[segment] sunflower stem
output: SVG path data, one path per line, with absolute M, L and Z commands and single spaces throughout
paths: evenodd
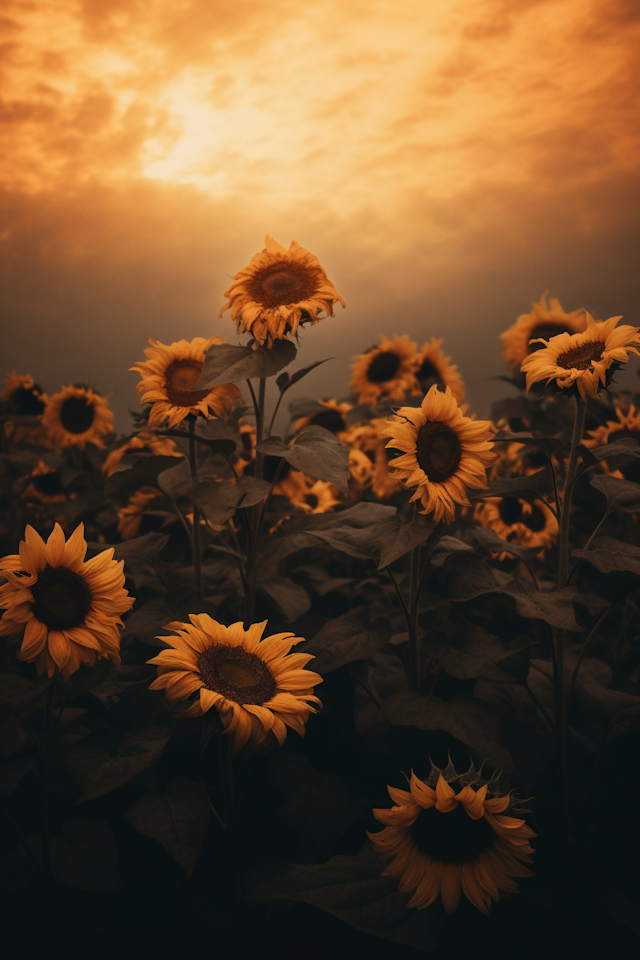
M 248 593 L 246 599 L 245 621 L 249 623 L 253 623 L 255 606 L 255 598 L 257 583 L 257 550 L 261 527 L 264 514 L 261 503 L 257 503 L 251 510 L 251 517 L 247 551 L 246 579 L 248 586 Z M 256 415 L 256 447 L 260 444 L 263 439 L 265 412 L 266 378 L 260 378 L 257 400 L 252 387 L 251 389 Z M 263 478 L 263 455 L 256 449 L 255 476 L 258 480 Z
M 224 792 L 226 828 L 231 864 L 232 886 L 231 937 L 231 956 L 240 960 L 242 953 L 242 907 L 243 885 L 239 852 L 240 824 L 240 812 L 237 795 L 232 735 L 223 733 L 219 738 L 220 746 L 221 770 Z
M 41 854 L 42 860 L 44 932 L 48 950 L 52 951 L 53 943 L 55 918 L 52 901 L 53 881 L 51 870 L 50 855 L 48 789 L 48 758 L 52 727 L 53 698 L 56 685 L 55 681 L 47 688 L 43 724 L 42 749 L 39 756 L 39 799 Z
M 192 537 L 192 551 L 195 588 L 198 596 L 202 597 L 201 545 L 200 540 L 200 510 L 193 499 L 192 493 L 193 526 Z M 195 486 L 198 476 L 196 446 L 194 437 L 196 417 L 188 415 L 189 431 L 189 461 L 192 485 Z

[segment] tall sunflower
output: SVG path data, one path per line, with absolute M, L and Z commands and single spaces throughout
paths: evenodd
M 562 333 L 572 334 L 585 331 L 587 313 L 582 309 L 566 313 L 561 306 L 557 298 L 552 298 L 548 307 L 545 292 L 538 303 L 533 302 L 531 313 L 520 315 L 512 326 L 500 335 L 503 346 L 503 360 L 513 370 L 521 365 L 528 355 L 541 348 L 536 344 Z
M 360 404 L 376 404 L 380 399 L 401 400 L 414 389 L 416 384 L 415 373 L 417 358 L 416 344 L 406 335 L 395 336 L 393 342 L 381 334 L 381 345 L 355 358 L 352 364 L 353 375 L 349 385 Z
M 282 746 L 289 726 L 304 737 L 306 721 L 321 703 L 312 689 L 323 680 L 320 675 L 304 668 L 313 657 L 309 654 L 290 653 L 291 648 L 304 640 L 291 633 L 280 633 L 261 640 L 267 621 L 253 624 L 245 632 L 242 621 L 226 627 L 205 614 L 189 614 L 190 623 L 174 622 L 167 626 L 177 635 L 160 637 L 170 646 L 148 662 L 158 666 L 158 677 L 151 685 L 151 689 L 164 689 L 169 703 L 183 701 L 199 690 L 199 698 L 180 715 L 195 717 L 215 707 L 228 734 L 233 734 L 237 751 L 249 741 L 258 748 L 267 744 L 271 731 Z
M 141 432 L 132 436 L 123 444 L 110 452 L 106 458 L 102 467 L 103 474 L 108 478 L 114 472 L 122 457 L 133 451 L 147 451 L 155 455 L 159 455 L 181 457 L 182 455 L 170 437 L 159 437 L 151 430 L 142 430 Z
M 425 515 L 433 512 L 436 523 L 443 519 L 450 523 L 455 517 L 455 503 L 470 506 L 466 493 L 468 488 L 487 489 L 486 468 L 492 464 L 496 456 L 491 439 L 494 429 L 492 423 L 464 417 L 448 386 L 443 394 L 435 383 L 424 398 L 420 408 L 402 407 L 388 421 L 388 426 L 382 430 L 383 435 L 392 438 L 386 446 L 403 452 L 388 465 L 391 476 L 405 481 L 406 486 L 418 488 L 410 501 L 421 500 Z
M 84 449 L 88 442 L 100 448 L 105 448 L 104 438 L 112 432 L 113 414 L 110 410 L 106 399 L 88 387 L 81 385 L 69 385 L 47 400 L 41 420 L 49 438 L 57 450 L 73 447 Z
M 345 302 L 333 285 L 316 257 L 293 240 L 288 250 L 267 234 L 263 251 L 253 256 L 247 267 L 236 273 L 233 283 L 223 295 L 229 299 L 219 313 L 220 318 L 228 308 L 239 332 L 250 332 L 257 341 L 270 347 L 278 339 L 285 339 L 288 333 L 295 335 L 302 324 L 319 322 L 318 311 L 323 311 L 333 317 L 333 304 L 339 301 L 344 308 Z
M 399 890 L 414 893 L 406 906 L 424 910 L 440 896 L 446 913 L 453 914 L 463 894 L 481 912 L 488 915 L 492 900 L 498 901 L 502 893 L 517 893 L 517 878 L 534 876 L 533 872 L 519 862 L 532 863 L 530 840 L 537 835 L 519 818 L 503 814 L 515 805 L 510 795 L 488 794 L 491 782 L 481 782 L 474 769 L 459 778 L 450 764 L 443 772 L 434 767 L 428 781 L 422 781 L 412 773 L 408 791 L 388 786 L 388 791 L 394 806 L 390 809 L 374 809 L 373 814 L 385 829 L 368 835 L 380 853 L 394 857 L 393 861 L 383 872 L 383 876 L 399 876 Z
M 604 386 L 621 363 L 627 363 L 630 351 L 640 356 L 637 348 L 640 344 L 639 328 L 628 325 L 616 326 L 621 317 L 613 317 L 603 322 L 596 321 L 586 313 L 587 325 L 584 332 L 571 335 L 566 333 L 553 337 L 546 347 L 530 355 L 522 364 L 521 370 L 526 373 L 527 391 L 534 382 L 555 380 L 558 387 L 568 389 L 576 386 L 583 401 L 588 396 L 595 398 L 600 385 Z
M 241 393 L 235 384 L 224 384 L 220 386 L 198 390 L 191 389 L 200 378 L 207 349 L 211 346 L 227 343 L 222 337 L 214 336 L 207 339 L 198 336 L 191 341 L 183 340 L 166 345 L 158 341 L 149 340 L 150 347 L 143 351 L 149 360 L 137 362 L 129 369 L 140 373 L 142 380 L 137 384 L 136 392 L 142 395 L 140 403 L 152 403 L 148 425 L 152 430 L 166 422 L 170 428 L 181 422 L 190 414 L 224 419 L 236 401 L 241 399 Z
M 19 555 L 9 555 L 0 560 L 0 575 L 8 581 L 0 588 L 0 606 L 5 612 L 0 620 L 0 635 L 7 636 L 25 631 L 17 659 L 36 663 L 38 673 L 52 676 L 59 671 L 66 679 L 83 664 L 94 665 L 96 659 L 107 657 L 119 664 L 121 614 L 130 609 L 134 600 L 124 588 L 123 561 L 113 561 L 113 549 L 106 550 L 84 563 L 87 546 L 82 522 L 66 541 L 62 528 L 57 522 L 46 543 L 31 526 L 27 526 Z
M 554 545 L 558 535 L 558 523 L 552 512 L 540 501 L 529 501 L 522 498 L 508 497 L 490 497 L 478 502 L 475 507 L 473 519 L 482 526 L 495 530 L 501 539 L 525 547 L 539 547 L 542 552 Z M 509 555 L 507 549 L 498 558 L 502 560 Z
M 417 385 L 413 392 L 416 395 L 426 393 L 435 382 L 443 391 L 448 385 L 457 402 L 461 407 L 465 402 L 465 394 L 464 383 L 456 365 L 451 363 L 451 356 L 445 357 L 442 350 L 443 338 L 437 339 L 432 337 L 430 341 L 426 341 L 421 349 L 417 352 L 415 374 Z

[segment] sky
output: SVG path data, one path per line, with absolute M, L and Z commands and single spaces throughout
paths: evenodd
M 353 357 L 386 336 L 406 333 L 419 344 L 437 335 L 461 370 L 473 408 L 483 417 L 509 387 L 487 379 L 504 373 L 498 336 L 547 289 L 568 311 L 584 307 L 598 319 L 623 314 L 624 322 L 639 325 L 640 174 L 639 169 L 640 7 L 635 0 L 392 0 L 261 0 L 6 0 L 2 9 L 2 276 L 1 355 L 5 369 L 31 373 L 51 394 L 68 382 L 84 382 L 109 395 L 119 430 L 128 431 L 138 377 L 127 369 L 142 356 L 149 337 L 166 342 L 216 334 L 239 343 L 229 312 L 217 319 L 230 279 L 272 235 L 287 247 L 292 239 L 316 254 L 348 306 L 303 332 L 297 364 L 334 357 L 300 384 L 297 395 L 345 395 Z M 637 383 L 633 360 L 623 382 Z

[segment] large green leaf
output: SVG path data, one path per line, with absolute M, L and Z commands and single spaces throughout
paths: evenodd
M 270 437 L 260 443 L 256 449 L 265 455 L 281 457 L 297 470 L 316 479 L 333 483 L 346 494 L 348 490 L 349 464 L 349 448 L 333 434 L 325 428 L 315 425 L 306 428 L 290 446 L 277 437 Z
M 213 345 L 208 348 L 199 382 L 193 385 L 193 390 L 209 389 L 227 383 L 248 379 L 266 378 L 274 375 L 294 360 L 297 352 L 295 345 L 290 340 L 276 340 L 271 348 L 257 345 L 244 347 L 227 344 Z
M 304 651 L 313 653 L 316 658 L 311 668 L 323 675 L 353 661 L 367 659 L 383 647 L 391 639 L 392 629 L 389 621 L 382 617 L 371 619 L 371 613 L 368 605 L 356 608 L 326 624 L 316 636 L 305 645 Z
M 605 536 L 600 536 L 593 541 L 589 550 L 572 550 L 572 556 L 586 560 L 600 572 L 605 574 L 620 571 L 628 571 L 640 575 L 640 547 Z

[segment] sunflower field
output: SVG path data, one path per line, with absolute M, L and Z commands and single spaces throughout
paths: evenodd
M 129 358 L 140 401 L 128 436 L 115 436 L 107 398 L 86 384 L 69 384 L 52 394 L 27 373 L 9 372 L 0 406 L 2 443 L 0 593 L 0 678 L 3 940 L 41 957 L 157 958 L 191 954 L 227 958 L 366 953 L 368 957 L 508 958 L 627 957 L 638 949 L 640 646 L 640 396 L 615 389 L 614 374 L 640 349 L 640 330 L 614 317 L 601 321 L 544 296 L 500 337 L 510 397 L 494 405 L 490 422 L 469 411 L 462 378 L 433 331 L 421 347 L 401 333 L 354 357 L 349 397 L 293 400 L 285 394 L 319 363 L 304 366 L 298 334 L 345 304 L 315 256 L 294 242 L 287 249 L 268 236 L 265 249 L 236 274 L 225 297 L 241 339 L 232 344 L 220 335 L 231 322 L 221 318 L 215 335 L 165 344 L 152 339 L 143 359 Z

